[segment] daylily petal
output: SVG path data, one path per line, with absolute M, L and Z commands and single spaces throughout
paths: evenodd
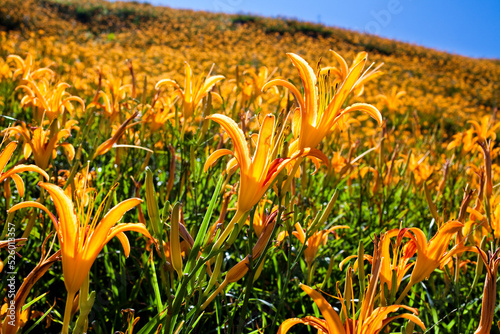
M 57 220 L 55 216 L 43 205 L 38 202 L 32 201 L 24 201 L 13 206 L 6 212 L 10 213 L 16 211 L 20 209 L 30 207 L 34 207 L 42 210 L 47 213 L 57 229 L 59 228 L 59 225 Z
M 1 181 L 15 174 L 17 174 L 26 171 L 31 171 L 36 172 L 42 175 L 48 180 L 49 178 L 48 174 L 42 169 L 37 166 L 31 165 L 17 165 L 5 173 L 1 174 L 0 175 L 0 181 Z
M 121 202 L 111 209 L 104 217 L 92 233 L 87 239 L 85 250 L 85 254 L 84 258 L 90 257 L 94 250 L 98 249 L 97 253 L 99 252 L 108 236 L 109 232 L 113 226 L 122 218 L 125 213 L 141 203 L 143 201 L 138 198 L 132 198 Z
M 73 160 L 75 155 L 75 151 L 74 146 L 68 143 L 62 143 L 58 145 L 61 146 L 64 150 L 67 156 L 68 160 Z
M 293 159 L 300 156 L 306 157 L 314 157 L 325 163 L 326 167 L 330 165 L 330 162 L 327 156 L 321 151 L 317 149 L 313 148 L 306 148 L 301 151 L 299 151 L 295 152 L 292 156 L 292 160 Z
M 306 235 L 301 225 L 297 222 L 295 225 L 296 231 L 293 231 L 292 234 L 297 237 L 302 244 L 304 244 Z
M 191 102 L 192 100 L 193 81 L 192 78 L 192 70 L 188 62 L 185 62 L 185 77 L 184 96 L 184 101 Z
M 318 93 L 316 87 L 317 79 L 313 69 L 309 65 L 304 59 L 297 55 L 292 53 L 286 53 L 291 60 L 294 65 L 298 70 L 303 83 L 304 89 L 304 108 L 301 112 L 301 116 L 307 123 L 312 125 L 316 125 L 316 122 L 318 110 Z
M 321 122 L 321 126 L 326 128 L 330 128 L 333 124 L 334 120 L 337 116 L 337 112 L 342 106 L 344 102 L 354 86 L 360 75 L 363 69 L 364 65 L 364 61 L 360 62 L 353 67 L 332 100 L 327 107 L 324 113 L 325 117 L 322 117 Z
M 273 79 L 265 84 L 262 88 L 263 92 L 267 90 L 269 88 L 275 86 L 282 86 L 290 90 L 291 94 L 292 93 L 296 100 L 301 110 L 305 109 L 304 101 L 302 95 L 295 85 L 294 85 L 288 81 L 281 79 Z
M 121 232 L 117 233 L 113 236 L 117 237 L 122 245 L 125 257 L 129 258 L 128 257 L 130 253 L 130 244 L 128 239 L 125 233 Z
M 207 160 L 204 165 L 204 169 L 205 173 L 220 157 L 227 155 L 233 155 L 233 152 L 227 149 L 221 149 L 214 151 L 207 159 Z
M 200 102 L 202 98 L 206 96 L 210 90 L 216 83 L 224 79 L 225 79 L 225 77 L 221 75 L 217 75 L 215 76 L 210 76 L 203 84 L 203 85 L 197 93 L 196 100 L 193 102 L 197 105 Z
M 257 146 L 252 161 L 252 166 L 251 173 L 255 179 L 265 177 L 262 172 L 267 164 L 268 160 L 268 156 L 270 149 L 273 135 L 275 118 L 273 114 L 269 114 L 265 116 L 265 117 L 261 126 L 257 142 Z
M 382 116 L 378 109 L 372 105 L 363 103 L 356 103 L 344 109 L 339 113 L 334 122 L 340 118 L 342 116 L 350 112 L 355 111 L 362 111 L 366 113 L 376 120 L 381 126 L 382 122 Z
M 334 56 L 338 62 L 340 66 L 341 74 L 342 72 L 344 76 L 347 75 L 348 71 L 348 66 L 344 58 L 338 54 L 338 53 L 333 50 L 330 49 L 329 51 L 333 53 Z
M 15 183 L 16 185 L 16 187 L 20 196 L 21 197 L 25 196 L 24 195 L 25 190 L 24 183 L 22 179 L 19 175 L 15 174 L 11 175 L 11 177 Z
M 2 172 L 5 167 L 10 159 L 17 146 L 17 142 L 10 142 L 6 147 L 0 154 L 0 175 L 2 175 Z
M 344 334 L 345 330 L 343 325 L 338 314 L 334 310 L 332 307 L 321 294 L 307 285 L 301 284 L 300 287 L 312 298 L 322 314 L 326 321 L 328 326 L 328 332 L 333 333 Z
M 221 125 L 228 134 L 233 141 L 235 149 L 235 155 L 242 170 L 247 170 L 251 163 L 249 149 L 243 132 L 232 119 L 224 115 L 218 114 L 214 114 L 207 117 L 207 118 L 215 121 Z
M 321 333 L 328 333 L 328 330 L 326 322 L 324 320 L 309 316 L 301 319 L 299 318 L 291 318 L 284 321 L 280 326 L 277 333 L 280 334 L 284 334 L 288 332 L 290 328 L 297 324 L 302 324 L 316 328 Z
M 75 214 L 75 210 L 71 199 L 66 195 L 62 189 L 55 185 L 47 183 L 39 182 L 38 185 L 48 191 L 53 201 L 60 220 L 60 230 L 62 238 L 61 243 L 61 248 L 64 244 L 71 245 L 75 245 L 75 240 L 77 237 L 77 232 L 79 228 L 78 224 L 78 220 Z M 76 249 L 68 249 L 63 250 L 63 254 L 66 253 L 70 255 L 70 257 L 74 257 Z
M 181 89 L 180 88 L 176 81 L 169 79 L 163 79 L 159 81 L 158 81 L 155 86 L 155 89 L 159 89 L 160 87 L 165 85 L 168 86 L 174 86 L 174 88 L 179 89 Z

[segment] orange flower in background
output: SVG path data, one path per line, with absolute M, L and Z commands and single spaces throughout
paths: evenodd
M 18 86 L 16 89 L 25 89 L 25 95 L 21 101 L 21 106 L 32 106 L 34 109 L 35 119 L 39 122 L 40 126 L 46 116 L 50 123 L 56 118 L 63 114 L 67 110 L 71 115 L 75 108 L 71 102 L 78 102 L 85 110 L 85 103 L 79 96 L 73 96 L 64 90 L 72 86 L 64 82 L 60 83 L 54 88 L 50 87 L 47 81 L 43 80 L 37 83 L 29 79 L 23 80 L 24 84 Z
M 49 130 L 45 130 L 41 127 L 32 128 L 28 129 L 27 125 L 23 122 L 19 125 L 14 127 L 8 128 L 5 131 L 12 135 L 15 133 L 20 134 L 24 141 L 24 156 L 26 160 L 33 154 L 36 165 L 45 170 L 48 168 L 50 159 L 56 156 L 58 147 L 62 147 L 70 161 L 75 157 L 75 150 L 73 146 L 66 142 L 60 143 L 61 140 L 65 139 L 71 135 L 71 129 L 74 128 L 75 121 L 68 121 L 65 128 L 60 129 L 56 132 Z
M 44 176 L 45 180 L 49 180 L 49 176 L 45 171 L 38 167 L 33 165 L 18 165 L 4 172 L 5 167 L 9 161 L 17 146 L 17 142 L 10 142 L 6 147 L 0 154 L 0 183 L 10 177 L 14 181 L 20 196 L 23 197 L 25 189 L 23 179 L 17 174 L 26 171 L 31 171 L 36 172 Z
M 428 278 L 433 271 L 439 267 L 447 263 L 450 258 L 465 251 L 476 251 L 475 247 L 465 246 L 460 242 L 449 251 L 447 251 L 450 240 L 454 235 L 463 229 L 464 225 L 457 221 L 450 221 L 443 225 L 429 242 L 423 231 L 418 228 L 408 228 L 404 235 L 410 238 L 415 245 L 417 250 L 417 259 L 411 274 L 410 281 L 396 303 L 399 303 L 407 294 L 413 285 Z
M 402 245 L 402 238 L 407 231 L 406 227 L 405 229 L 394 229 L 387 232 L 384 239 L 382 240 L 381 257 L 382 257 L 381 264 L 380 282 L 382 287 L 381 294 L 384 295 L 385 291 L 383 287 L 385 285 L 391 294 L 395 294 L 399 288 L 400 284 L 407 273 L 415 264 L 414 262 L 409 263 L 409 261 L 414 255 L 417 250 L 415 243 L 411 242 L 411 241 Z M 393 272 L 396 271 L 396 291 L 392 291 L 393 281 Z M 397 237 L 396 243 L 393 243 L 391 239 Z M 390 246 L 392 246 L 392 262 L 391 259 L 391 255 Z
M 476 136 L 475 140 L 480 143 L 482 142 L 486 142 L 486 140 L 490 139 L 494 141 L 496 138 L 496 132 L 500 127 L 500 122 L 495 123 L 495 118 L 485 115 L 479 119 L 479 122 L 475 120 L 470 120 L 467 122 L 473 125 L 472 129 Z
M 308 268 L 310 268 L 319 250 L 320 246 L 325 246 L 328 240 L 328 235 L 338 229 L 347 229 L 351 227 L 347 226 L 335 226 L 325 230 L 318 231 L 314 233 L 306 240 L 306 234 L 302 227 L 299 223 L 295 224 L 296 231 L 293 231 L 292 234 L 299 239 L 302 244 L 306 243 L 306 248 L 304 251 L 304 255 L 306 263 Z
M 345 299 L 338 292 L 341 305 L 341 311 L 342 319 L 339 315 L 322 295 L 317 291 L 306 285 L 302 284 L 300 286 L 314 301 L 322 315 L 324 319 L 320 319 L 316 317 L 310 316 L 302 318 L 293 318 L 285 320 L 280 326 L 278 330 L 278 334 L 285 334 L 295 325 L 299 323 L 317 328 L 320 333 L 335 334 L 348 334 L 352 333 L 361 334 L 377 334 L 386 325 L 396 319 L 405 317 L 425 330 L 425 326 L 417 316 L 419 310 L 403 305 L 393 305 L 375 308 L 376 292 L 382 266 L 381 247 L 384 236 L 382 236 L 382 240 L 375 245 L 374 253 L 372 259 L 372 266 L 369 284 L 365 292 L 363 290 L 363 298 L 360 306 L 356 308 L 353 300 Z M 388 318 L 389 314 L 395 312 L 401 308 L 411 312 L 412 313 L 405 313 Z M 352 293 L 352 275 L 348 275 L 345 285 L 351 287 L 350 293 Z M 347 303 L 352 303 L 352 314 L 349 318 Z
M 196 108 L 204 97 L 208 94 L 214 85 L 226 77 L 219 75 L 212 76 L 208 75 L 204 81 L 202 75 L 196 82 L 193 78 L 192 70 L 189 64 L 185 61 L 185 82 L 184 89 L 180 88 L 176 81 L 169 79 L 162 79 L 155 85 L 155 89 L 158 89 L 163 86 L 173 86 L 176 93 L 180 95 L 183 102 L 183 118 L 186 120 L 193 116 Z M 214 92 L 212 95 L 221 100 L 220 96 Z
M 423 154 L 411 154 L 409 160 L 408 169 L 412 172 L 415 179 L 416 184 L 419 185 L 428 180 L 436 168 L 436 164 L 430 164 L 427 160 L 429 153 Z M 401 160 L 397 160 L 396 163 L 404 164 L 408 159 L 408 155 L 401 155 L 403 159 Z
M 41 209 L 48 214 L 55 226 L 61 250 L 64 282 L 68 293 L 63 328 L 63 334 L 68 332 L 72 304 L 75 295 L 78 291 L 89 273 L 91 267 L 103 247 L 115 236 L 119 239 L 123 246 L 125 255 L 128 256 L 130 251 L 130 245 L 124 231 L 136 231 L 150 238 L 150 234 L 144 225 L 139 223 L 124 223 L 114 226 L 124 215 L 128 211 L 142 202 L 139 198 L 129 199 L 120 203 L 113 208 L 98 222 L 100 216 L 104 207 L 104 200 L 94 214 L 92 204 L 88 209 L 84 209 L 83 203 L 79 203 L 79 209 L 77 213 L 70 198 L 56 185 L 41 182 L 38 184 L 48 192 L 54 203 L 59 219 L 55 216 L 43 205 L 37 202 L 28 201 L 14 205 L 8 213 L 27 207 L 33 207 Z
M 160 131 L 164 128 L 167 122 L 175 117 L 175 107 L 174 105 L 177 99 L 172 99 L 168 97 L 161 97 L 157 99 L 159 100 L 154 100 L 152 105 L 147 105 L 143 106 L 141 105 L 137 106 L 137 110 L 145 110 L 143 117 L 145 123 L 147 123 L 151 134 L 155 132 Z
M 44 68 L 34 69 L 33 59 L 30 53 L 27 53 L 26 58 L 23 60 L 20 56 L 16 55 L 10 55 L 7 57 L 7 61 L 12 61 L 16 64 L 16 69 L 13 74 L 13 78 L 15 79 L 20 76 L 21 80 L 31 79 L 35 79 L 42 78 L 46 76 L 53 76 L 54 72 L 48 68 Z
M 243 101 L 243 105 L 250 101 L 256 101 L 259 106 L 262 102 L 262 98 L 263 88 L 273 75 L 276 72 L 277 68 L 270 74 L 266 66 L 261 66 L 257 71 L 253 68 L 244 71 L 243 74 L 246 74 L 250 76 L 250 79 L 243 82 L 242 97 Z
M 380 100 L 386 106 L 389 111 L 393 111 L 397 110 L 401 102 L 401 98 L 405 95 L 406 95 L 406 91 L 398 91 L 398 87 L 394 86 L 391 91 L 391 93 L 386 95 L 384 94 L 380 94 L 375 97 Z

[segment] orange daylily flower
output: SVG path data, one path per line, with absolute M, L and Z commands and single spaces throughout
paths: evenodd
M 17 146 L 17 142 L 10 142 L 6 147 L 0 154 L 0 183 L 10 177 L 14 181 L 20 196 L 23 197 L 25 189 L 23 179 L 17 174 L 26 171 L 31 171 L 36 172 L 44 176 L 46 180 L 49 180 L 49 176 L 45 171 L 38 167 L 33 165 L 18 165 L 4 172 L 3 171 L 5 167 L 10 159 Z
M 375 97 L 384 103 L 389 111 L 396 111 L 400 104 L 400 100 L 405 94 L 406 96 L 406 91 L 398 91 L 396 86 L 394 86 L 391 91 L 391 93 L 386 95 L 384 94 L 380 94 Z
M 41 124 L 45 116 L 48 117 L 49 123 L 67 110 L 71 114 L 75 109 L 71 102 L 78 102 L 85 110 L 85 102 L 80 97 L 71 95 L 65 90 L 71 86 L 65 82 L 59 83 L 56 87 L 51 88 L 46 80 L 42 80 L 38 83 L 35 82 L 29 79 L 25 79 L 22 84 L 15 88 L 17 89 L 25 89 L 26 94 L 21 101 L 21 106 L 33 106 L 35 117 L 36 120 Z
M 328 159 L 318 150 L 309 148 L 302 151 L 296 152 L 289 158 L 277 158 L 273 160 L 273 154 L 276 153 L 275 147 L 279 142 L 275 135 L 275 117 L 271 114 L 266 115 L 262 123 L 258 137 L 255 152 L 252 158 L 250 155 L 250 151 L 243 132 L 231 118 L 221 114 L 215 114 L 207 117 L 207 118 L 215 121 L 221 125 L 233 141 L 234 145 L 234 152 L 227 149 L 221 149 L 217 150 L 210 155 L 207 160 L 204 167 L 205 171 L 216 161 L 221 157 L 229 154 L 234 156 L 233 165 L 237 165 L 240 169 L 240 181 L 237 206 L 237 211 L 233 219 L 221 236 L 216 244 L 218 248 L 233 228 L 235 222 L 240 220 L 260 200 L 279 173 L 292 161 L 300 157 L 308 155 L 314 156 L 328 163 Z
M 225 155 L 232 154 L 235 158 L 235 163 L 239 166 L 241 174 L 240 179 L 240 185 L 237 210 L 243 212 L 248 212 L 262 197 L 281 170 L 290 162 L 300 156 L 310 155 L 328 163 L 328 159 L 319 150 L 308 148 L 301 152 L 297 152 L 289 158 L 280 158 L 272 160 L 272 154 L 277 144 L 274 134 L 274 124 L 275 118 L 272 114 L 268 114 L 264 119 L 261 126 L 254 155 L 251 158 L 249 148 L 246 142 L 244 133 L 231 118 L 220 114 L 215 114 L 207 117 L 207 118 L 215 121 L 220 124 L 232 139 L 235 145 L 234 152 L 227 149 L 220 149 L 212 153 L 207 160 L 205 164 L 206 171 L 216 160 Z
M 62 147 L 69 160 L 73 159 L 75 155 L 75 149 L 71 144 L 66 142 L 60 143 L 60 141 L 65 139 L 71 135 L 71 130 L 76 122 L 77 121 L 68 121 L 66 124 L 66 128 L 61 129 L 56 133 L 54 133 L 50 130 L 44 130 L 42 127 L 38 127 L 29 129 L 23 121 L 20 125 L 5 129 L 5 131 L 12 133 L 16 133 L 20 134 L 24 141 L 24 157 L 27 159 L 33 154 L 36 165 L 45 170 L 48 168 L 51 156 L 53 159 L 57 153 L 57 147 Z
M 351 227 L 347 226 L 335 226 L 325 230 L 318 231 L 313 234 L 306 240 L 306 234 L 302 227 L 299 223 L 295 224 L 296 231 L 293 231 L 292 234 L 299 239 L 299 240 L 303 245 L 305 241 L 307 247 L 304 251 L 304 255 L 306 263 L 308 268 L 310 268 L 319 250 L 320 246 L 325 246 L 328 240 L 328 235 L 338 229 L 347 229 Z
M 500 261 L 500 257 L 498 249 L 493 255 L 491 252 L 487 254 L 478 248 L 478 250 L 486 266 L 485 266 L 487 270 L 483 293 L 483 297 L 480 322 L 478 327 L 474 334 L 486 334 L 490 333 L 493 321 L 493 317 L 495 313 L 495 303 L 497 291 L 497 278 Z
M 495 142 L 496 136 L 496 132 L 500 127 L 500 122 L 494 123 L 494 119 L 487 115 L 480 118 L 480 122 L 474 120 L 470 120 L 467 122 L 473 125 L 472 129 L 476 136 L 474 140 L 480 143 L 485 142 L 488 138 Z
M 415 243 L 409 242 L 401 246 L 402 237 L 406 233 L 407 229 L 394 229 L 387 232 L 384 239 L 382 241 L 381 255 L 382 259 L 380 278 L 382 287 L 386 285 L 389 292 L 396 293 L 402 281 L 406 274 L 416 263 L 409 263 L 409 261 L 414 255 L 417 249 Z M 393 271 L 396 271 L 396 291 L 392 292 Z M 398 237 L 396 242 L 394 245 L 391 241 L 392 237 Z M 393 253 L 392 264 L 391 259 L 390 247 L 392 245 Z M 384 294 L 384 289 L 382 288 L 380 293 Z
M 383 300 L 387 300 L 387 296 L 385 294 L 385 287 L 391 294 L 395 294 L 398 290 L 401 282 L 408 272 L 415 264 L 414 262 L 410 263 L 408 262 L 415 254 L 417 249 L 415 243 L 411 240 L 403 245 L 402 244 L 402 239 L 409 228 L 404 228 L 402 229 L 393 229 L 385 233 L 383 238 L 381 239 L 380 258 L 380 272 L 381 296 Z M 347 257 L 339 264 L 340 270 L 346 263 L 353 258 L 357 258 L 357 255 L 352 255 Z M 393 278 L 393 272 L 396 271 L 396 290 L 392 292 Z M 374 260 L 372 256 L 365 254 L 363 260 L 367 260 L 373 264 Z M 357 259 L 353 266 L 353 270 L 356 270 L 359 264 L 359 259 Z M 396 243 L 393 243 L 392 238 L 397 237 Z M 392 261 L 391 258 L 391 245 L 392 247 Z
M 469 152 L 476 147 L 477 138 L 474 135 L 474 130 L 475 129 L 471 128 L 463 132 L 460 132 L 452 136 L 453 140 L 449 142 L 447 146 L 446 147 L 447 150 L 451 150 L 456 148 L 462 146 L 462 150 L 465 152 Z
M 297 142 L 294 146 L 298 150 L 309 148 L 315 148 L 331 130 L 341 117 L 347 113 L 358 110 L 367 113 L 381 124 L 383 119 L 377 108 L 369 104 L 361 103 L 354 104 L 344 109 L 341 109 L 348 96 L 363 79 L 366 74 L 362 74 L 363 69 L 366 62 L 367 54 L 363 52 L 356 58 L 356 62 L 342 81 L 339 89 L 331 96 L 331 86 L 325 83 L 327 75 L 321 74 L 319 77 L 319 87 L 317 87 L 318 83 L 318 79 L 314 71 L 304 59 L 297 55 L 292 53 L 287 54 L 290 59 L 299 72 L 304 88 L 304 97 L 292 83 L 282 79 L 275 79 L 268 82 L 263 88 L 263 90 L 276 85 L 287 87 L 294 96 L 299 107 L 293 118 L 293 124 L 292 129 L 296 138 L 298 137 Z
M 99 82 L 99 88 L 92 101 L 87 108 L 94 106 L 104 109 L 103 115 L 105 116 L 113 122 L 120 116 L 121 106 L 125 101 L 127 97 L 127 93 L 132 93 L 133 86 L 130 84 L 122 84 L 122 80 L 120 78 L 116 78 L 111 74 L 109 72 L 104 80 L 104 86 L 108 89 L 104 90 L 101 90 L 101 82 Z M 101 70 L 99 68 L 99 75 L 102 76 Z M 98 102 L 102 98 L 102 103 Z M 127 110 L 133 109 L 129 107 Z
M 276 68 L 270 75 L 268 70 L 266 66 L 261 66 L 257 72 L 254 68 L 250 68 L 242 73 L 250 76 L 250 80 L 245 80 L 243 83 L 242 95 L 243 105 L 248 101 L 257 101 L 257 104 L 260 105 L 262 101 L 261 96 L 263 92 L 262 89 L 264 86 L 270 79 L 276 71 Z
M 448 252 L 449 240 L 465 226 L 457 221 L 450 221 L 443 225 L 428 243 L 427 238 L 422 230 L 418 228 L 408 228 L 404 236 L 411 238 L 417 249 L 417 259 L 408 284 L 396 303 L 400 302 L 406 295 L 413 285 L 428 278 L 435 269 L 447 263 L 450 258 L 460 253 L 467 251 L 476 251 L 475 247 L 464 246 L 462 242 L 457 244 Z
M 312 316 L 307 316 L 303 318 L 293 318 L 285 320 L 280 326 L 278 330 L 278 334 L 285 334 L 295 325 L 300 323 L 318 329 L 319 333 L 332 334 L 348 334 L 352 333 L 363 334 L 378 334 L 383 327 L 389 323 L 399 318 L 405 318 L 415 323 L 425 330 L 425 326 L 417 316 L 418 312 L 416 308 L 412 308 L 404 305 L 393 305 L 385 307 L 379 307 L 375 309 L 362 321 L 349 319 L 343 324 L 339 315 L 321 294 L 307 285 L 303 284 L 299 286 L 312 298 L 322 314 L 324 319 L 320 319 Z M 389 314 L 398 311 L 400 307 L 413 313 L 405 313 L 388 318 Z
M 426 154 L 411 154 L 409 160 L 408 169 L 412 172 L 415 179 L 416 184 L 419 185 L 428 180 L 436 168 L 435 163 L 433 166 L 426 161 L 429 154 L 425 153 Z M 408 156 L 401 154 L 402 159 L 394 161 L 399 164 L 404 164 L 408 160 Z
M 177 99 L 173 99 L 166 97 L 162 97 L 153 101 L 152 105 L 141 105 L 137 106 L 137 110 L 146 110 L 143 116 L 144 122 L 147 123 L 151 134 L 163 128 L 167 121 L 175 117 L 175 110 L 174 105 Z
M 13 74 L 14 79 L 21 75 L 21 79 L 37 79 L 43 77 L 48 74 L 53 77 L 54 73 L 51 69 L 47 68 L 34 69 L 33 59 L 30 53 L 27 53 L 26 57 L 27 58 L 23 60 L 20 56 L 16 55 L 10 55 L 7 57 L 7 61 L 13 60 L 17 67 Z
M 119 203 L 106 214 L 98 224 L 98 220 L 104 206 L 104 201 L 93 215 L 92 204 L 87 211 L 82 206 L 77 214 L 71 198 L 67 196 L 61 188 L 52 184 L 40 182 L 39 185 L 48 192 L 53 201 L 58 214 L 59 220 L 43 205 L 37 202 L 27 201 L 13 206 L 8 212 L 13 212 L 22 208 L 31 207 L 38 208 L 46 212 L 54 223 L 59 241 L 61 250 L 64 282 L 68 293 L 63 329 L 63 333 L 67 333 L 69 324 L 72 304 L 75 295 L 82 285 L 90 270 L 93 263 L 102 249 L 115 235 L 122 244 L 126 257 L 130 252 L 130 245 L 124 231 L 135 231 L 152 238 L 144 225 L 140 223 L 122 223 L 114 226 L 124 215 L 128 211 L 143 201 L 137 198 L 132 198 Z
M 352 69 L 361 61 L 366 57 L 366 52 L 359 52 L 354 59 L 351 67 L 348 67 L 347 63 L 344 58 L 334 51 L 330 50 L 338 62 L 340 67 L 326 67 L 321 69 L 321 74 L 330 74 L 336 77 L 333 83 L 333 85 L 344 82 Z M 384 73 L 379 70 L 383 63 L 372 69 L 367 70 L 354 86 L 353 91 L 354 95 L 358 97 L 362 95 L 364 91 L 364 84 L 382 75 Z
M 189 64 L 185 61 L 185 80 L 184 91 L 180 88 L 176 81 L 169 79 L 162 79 L 154 86 L 157 90 L 162 86 L 172 86 L 175 88 L 175 92 L 180 95 L 183 101 L 183 116 L 185 120 L 193 116 L 196 108 L 200 103 L 203 98 L 207 95 L 214 85 L 225 78 L 223 75 L 207 76 L 205 80 L 201 77 L 198 81 L 194 82 L 192 70 Z M 214 96 L 221 100 L 220 95 L 213 93 Z
M 293 318 L 285 320 L 280 326 L 278 330 L 278 334 L 286 334 L 292 326 L 301 323 L 316 328 L 320 333 L 341 334 L 374 334 L 379 333 L 384 326 L 396 319 L 401 318 L 406 318 L 418 325 L 425 330 L 425 326 L 419 318 L 417 309 L 402 305 L 393 305 L 385 307 L 374 308 L 377 284 L 379 280 L 381 269 L 381 246 L 382 240 L 375 248 L 373 256 L 372 269 L 369 284 L 365 292 L 361 305 L 357 319 L 356 318 L 356 308 L 352 305 L 352 317 L 349 319 L 347 312 L 346 302 L 354 302 L 351 300 L 346 300 L 339 294 L 339 298 L 342 305 L 341 312 L 346 320 L 343 323 L 339 315 L 322 295 L 317 291 L 306 285 L 301 284 L 300 286 L 313 300 L 318 307 L 324 319 L 308 316 L 304 318 Z M 388 318 L 389 314 L 398 310 L 400 307 L 413 313 L 405 313 L 392 317 Z M 348 280 L 347 285 L 352 287 L 352 276 L 348 275 Z

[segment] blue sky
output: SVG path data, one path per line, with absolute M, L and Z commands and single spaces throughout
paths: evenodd
M 301 1 L 289 0 L 172 0 L 140 0 L 149 3 L 177 8 L 183 8 L 231 13 L 248 13 L 270 17 L 282 16 L 360 31 L 374 33 L 381 36 L 425 46 L 452 53 L 475 57 L 500 58 L 500 0 L 480 0 L 476 1 L 456 0 L 333 0 L 326 1 L 312 0 Z

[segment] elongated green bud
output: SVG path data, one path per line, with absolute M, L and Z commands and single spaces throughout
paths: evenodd
M 221 273 L 221 269 L 223 261 L 224 255 L 223 253 L 219 253 L 216 258 L 215 266 L 207 286 L 205 290 L 205 294 L 207 294 L 215 284 L 217 280 Z
M 179 231 L 180 217 L 180 204 L 178 201 L 174 206 L 172 213 L 171 221 L 170 236 L 170 248 L 171 254 L 172 266 L 176 271 L 181 278 L 182 274 L 182 257 L 181 252 Z
M 433 217 L 436 222 L 437 225 L 440 226 L 440 222 L 439 217 L 436 206 L 432 200 L 429 190 L 426 183 L 424 181 L 423 185 L 425 197 L 429 208 Z
M 154 186 L 154 179 L 153 174 L 150 168 L 146 166 L 146 176 L 145 180 L 146 190 L 146 198 L 147 210 L 151 227 L 153 231 L 154 237 L 159 240 L 161 240 L 161 233 L 162 233 L 160 216 L 159 213 L 159 208 Z
M 362 301 L 364 296 L 365 286 L 365 281 L 364 260 L 364 246 L 362 242 L 363 241 L 360 241 L 358 247 L 358 262 L 359 260 L 358 269 L 358 278 L 360 286 L 360 292 L 359 303 L 361 304 Z
M 482 258 L 480 253 L 478 253 L 477 258 L 474 278 L 469 294 L 472 292 L 477 285 L 479 281 L 479 279 L 482 274 L 484 266 L 484 262 Z M 486 244 L 487 238 L 485 235 L 482 240 L 480 245 L 480 249 L 484 251 L 486 247 Z

